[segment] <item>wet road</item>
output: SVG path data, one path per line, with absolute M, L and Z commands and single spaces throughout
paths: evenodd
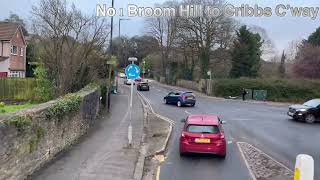
M 247 142 L 257 147 L 291 169 L 294 169 L 295 157 L 299 154 L 304 153 L 313 156 L 315 160 L 315 180 L 320 180 L 320 175 L 319 168 L 320 164 L 320 160 L 319 156 L 320 146 L 318 142 L 320 138 L 320 124 L 308 124 L 291 120 L 286 114 L 287 110 L 287 106 L 277 106 L 262 104 L 243 102 L 236 100 L 227 100 L 201 96 L 197 96 L 197 103 L 195 107 L 185 107 L 179 108 L 173 105 L 167 105 L 163 103 L 163 97 L 169 92 L 173 90 L 172 88 L 153 82 L 150 92 L 141 92 L 150 102 L 154 110 L 158 113 L 171 119 L 175 122 L 172 137 L 168 147 L 167 159 L 161 167 L 160 179 L 165 180 L 190 180 L 194 179 L 209 180 L 228 180 L 233 179 L 242 180 L 246 180 L 250 179 L 249 173 L 237 147 L 236 142 Z M 198 156 L 194 155 L 185 157 L 179 157 L 179 145 L 178 140 L 182 126 L 181 119 L 186 117 L 189 114 L 218 114 L 222 120 L 228 121 L 224 127 L 228 143 L 227 159 L 223 160 L 217 157 L 204 155 Z

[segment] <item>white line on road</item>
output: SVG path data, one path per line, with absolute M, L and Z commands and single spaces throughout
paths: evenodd
M 263 152 L 263 151 L 256 147 L 248 143 L 244 142 L 237 142 L 239 147 L 240 145 L 238 144 L 246 144 L 254 148 L 262 154 L 269 158 L 275 162 L 280 166 L 281 166 L 286 169 L 290 172 L 294 173 L 293 172 L 290 168 L 289 168 L 280 162 L 274 159 L 274 158 L 267 154 Z M 239 149 L 241 149 L 240 146 Z
M 239 150 L 242 157 L 249 172 L 249 176 L 250 175 L 252 180 L 256 180 L 256 178 L 253 172 L 250 167 L 248 162 L 245 157 L 244 153 L 241 148 L 239 144 L 239 141 L 237 144 Z
M 191 114 L 191 113 L 185 110 L 184 112 L 189 115 Z
M 152 107 L 152 106 L 149 99 L 148 99 L 141 93 L 137 91 L 137 92 L 147 103 L 150 108 L 152 113 L 154 114 L 158 117 L 165 120 L 166 121 L 172 124 L 175 124 L 175 122 L 169 118 L 166 117 L 156 113 Z

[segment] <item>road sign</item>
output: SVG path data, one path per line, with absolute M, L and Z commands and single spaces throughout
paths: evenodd
M 134 79 L 139 77 L 140 75 L 140 69 L 137 65 L 133 64 L 131 64 L 127 66 L 125 70 L 125 73 L 128 78 L 134 80 Z

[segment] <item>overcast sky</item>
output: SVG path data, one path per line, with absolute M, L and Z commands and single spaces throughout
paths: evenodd
M 291 41 L 306 38 L 310 33 L 314 32 L 316 28 L 320 26 L 320 10 L 318 16 L 315 21 L 308 17 L 292 17 L 288 11 L 288 15 L 284 17 L 278 17 L 273 13 L 272 17 L 262 17 L 257 18 L 249 17 L 237 17 L 236 19 L 245 24 L 259 26 L 265 29 L 279 51 L 288 47 L 288 45 Z M 40 0 L 1 0 L 0 13 L 0 20 L 9 17 L 10 12 L 18 14 L 21 18 L 26 19 L 27 23 L 30 23 L 32 5 L 36 5 Z M 228 0 L 228 3 L 238 6 L 242 4 L 248 4 L 252 6 L 256 4 L 262 7 L 271 7 L 273 11 L 278 4 L 288 5 L 295 7 L 320 7 L 320 0 L 241 0 Z M 129 36 L 140 35 L 146 32 L 143 18 L 132 17 L 130 21 L 122 21 L 121 26 L 121 34 Z M 83 11 L 89 14 L 95 13 L 96 4 L 111 4 L 111 0 L 67 0 L 67 2 L 74 3 Z M 156 3 L 162 3 L 167 0 L 115 0 L 115 8 L 118 9 L 121 7 L 125 9 L 128 3 L 143 7 L 152 6 Z M 118 17 L 115 17 L 114 24 L 115 25 L 114 36 L 118 36 Z

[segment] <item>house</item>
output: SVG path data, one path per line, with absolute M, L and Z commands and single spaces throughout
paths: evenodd
M 26 46 L 27 46 L 24 35 L 23 34 L 21 26 L 19 24 L 10 22 L 0 22 L 0 77 L 17 77 L 24 78 L 26 73 Z

